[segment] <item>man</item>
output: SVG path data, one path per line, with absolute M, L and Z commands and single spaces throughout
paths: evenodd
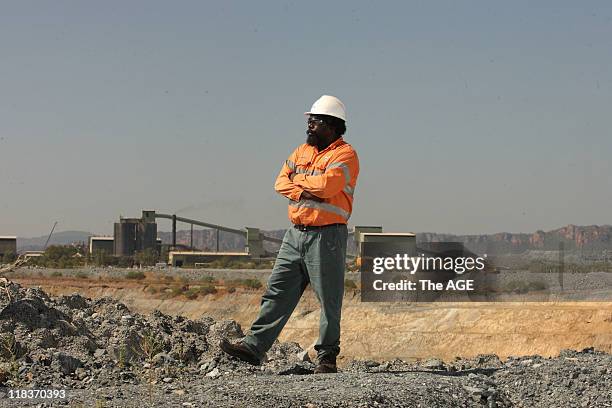
M 221 349 L 227 353 L 251 364 L 259 365 L 293 312 L 306 286 L 310 283 L 321 306 L 319 338 L 315 346 L 318 364 L 314 373 L 337 373 L 336 357 L 339 353 L 341 308 L 343 299 L 345 262 L 347 238 L 347 223 L 352 210 L 353 196 L 359 171 L 359 164 L 356 152 L 341 138 L 346 130 L 346 114 L 344 104 L 336 97 L 324 95 L 313 104 L 308 114 L 306 143 L 299 146 L 289 157 L 283 166 L 275 184 L 275 190 L 290 200 L 288 211 L 289 219 L 295 225 L 286 232 L 264 295 L 259 314 L 246 337 L 235 345 L 223 339 L 220 344 Z

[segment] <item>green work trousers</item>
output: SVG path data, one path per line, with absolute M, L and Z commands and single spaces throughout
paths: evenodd
M 339 354 L 341 309 L 343 301 L 345 262 L 348 230 L 346 225 L 336 224 L 315 229 L 303 231 L 293 227 L 288 229 L 284 237 L 271 275 L 269 279 L 267 289 L 262 298 L 259 315 L 252 325 L 249 332 L 243 341 L 250 348 L 262 359 L 279 335 L 294 310 L 306 287 L 310 283 L 321 306 L 318 341 L 315 346 L 319 358 L 334 358 Z

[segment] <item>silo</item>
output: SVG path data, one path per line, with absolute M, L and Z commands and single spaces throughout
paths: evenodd
M 114 247 L 116 256 L 131 256 L 134 254 L 136 243 L 136 234 L 135 227 L 136 225 L 128 220 L 121 220 L 120 223 L 114 223 Z
M 120 256 L 121 252 L 122 252 L 120 248 L 123 241 L 123 238 L 121 234 L 121 224 L 119 223 L 114 223 L 113 238 L 114 236 L 113 245 L 113 254 L 116 256 Z
M 149 248 L 155 250 L 156 250 L 157 230 L 157 223 L 152 223 L 142 222 L 138 224 L 137 250 L 144 250 Z

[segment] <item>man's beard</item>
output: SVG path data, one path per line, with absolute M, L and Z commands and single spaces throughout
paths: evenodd
M 317 134 L 311 133 L 309 134 L 307 134 L 306 144 L 313 146 L 318 146 L 320 139 Z

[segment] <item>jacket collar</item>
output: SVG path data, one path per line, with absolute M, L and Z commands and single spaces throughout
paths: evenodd
M 332 143 L 327 147 L 323 150 L 317 153 L 323 153 L 333 149 L 345 143 L 342 137 L 339 137 L 337 140 Z

